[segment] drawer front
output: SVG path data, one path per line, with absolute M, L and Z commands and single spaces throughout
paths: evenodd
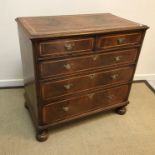
M 41 90 L 42 98 L 43 100 L 47 100 L 51 98 L 55 98 L 60 97 L 78 92 L 78 91 L 82 91 L 99 87 L 110 84 L 122 82 L 126 82 L 130 80 L 132 76 L 134 67 L 126 67 L 126 68 L 111 70 L 113 71 L 102 72 L 91 74 L 85 76 L 81 76 L 69 79 L 52 82 L 43 82 L 41 85 Z
M 133 45 L 138 44 L 140 44 L 142 36 L 141 33 L 133 33 L 129 34 L 122 34 L 106 35 L 102 36 L 97 38 L 97 42 L 96 46 L 98 46 L 95 48 L 100 49 L 106 49 L 118 47 L 125 46 Z
M 48 56 L 53 55 L 58 56 L 62 55 L 67 54 L 84 51 L 88 51 L 93 49 L 94 43 L 94 38 L 80 38 L 78 39 L 62 39 L 49 41 L 41 42 L 39 45 L 39 52 L 40 56 Z
M 111 106 L 117 104 L 118 104 L 127 100 L 127 97 L 129 89 L 128 85 L 125 85 L 121 86 L 106 90 L 94 93 L 88 94 L 84 96 L 75 98 L 73 98 L 69 100 L 64 101 L 53 104 L 50 104 L 43 107 L 42 112 L 42 118 L 43 118 L 42 122 L 45 124 L 52 123 L 52 122 L 70 118 L 74 116 L 78 115 L 91 111 L 99 109 L 103 109 L 109 106 Z
M 78 57 L 78 58 L 65 59 L 57 61 L 44 61 L 39 64 L 39 70 L 40 76 L 41 78 L 45 78 L 54 76 L 74 73 L 80 71 L 84 71 L 95 68 L 104 67 L 121 64 L 129 63 L 133 63 L 135 62 L 138 50 L 136 49 L 129 49 L 131 50 L 126 50 L 119 52 L 107 53 L 97 54 L 89 56 Z

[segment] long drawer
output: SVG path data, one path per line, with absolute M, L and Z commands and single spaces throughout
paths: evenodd
M 94 110 L 99 109 L 103 109 L 109 106 L 111 106 L 117 104 L 118 104 L 127 100 L 128 90 L 129 92 L 129 87 L 128 85 L 125 85 L 117 87 L 111 89 L 99 91 L 99 92 L 88 94 L 77 98 L 73 98 L 69 100 L 64 101 L 53 104 L 45 105 L 42 109 L 42 122 L 45 124 L 51 123 L 57 121 L 70 118 L 74 116 L 78 115 Z
M 98 87 L 102 87 L 105 85 L 110 85 L 114 83 L 126 82 L 130 80 L 133 74 L 134 67 L 124 67 L 124 68 L 112 70 L 113 71 L 106 71 L 98 72 L 93 74 L 89 74 L 84 76 L 75 77 L 70 79 L 61 80 L 50 82 L 42 82 L 40 88 L 41 86 L 41 92 L 42 98 L 43 100 L 47 100 L 51 98 L 54 98 L 63 96 L 78 92 L 78 91 L 82 91 L 92 89 Z
M 138 49 L 130 49 L 128 50 L 117 51 L 110 53 L 95 54 L 93 55 L 85 56 L 73 58 L 58 60 L 59 61 L 54 61 L 48 60 L 50 61 L 44 61 L 39 63 L 39 73 L 41 78 L 44 78 L 53 77 L 53 76 L 69 74 L 92 69 L 104 67 L 113 66 L 119 65 L 127 63 L 127 64 L 134 63 L 136 60 Z

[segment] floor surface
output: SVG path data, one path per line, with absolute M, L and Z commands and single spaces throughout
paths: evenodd
M 128 110 L 126 114 L 122 116 L 116 114 L 112 112 L 108 112 L 97 115 L 88 118 L 62 127 L 50 132 L 49 139 L 45 142 L 41 143 L 36 141 L 35 136 L 35 131 L 31 120 L 28 111 L 24 107 L 23 89 L 1 89 L 0 92 L 0 155 L 155 155 L 155 94 L 143 83 L 137 83 L 133 84 L 129 100 L 131 101 L 127 108 Z

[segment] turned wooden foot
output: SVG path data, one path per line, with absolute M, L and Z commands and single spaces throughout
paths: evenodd
M 24 105 L 26 109 L 30 109 L 29 108 L 26 101 L 25 101 Z
M 126 107 L 119 107 L 121 108 L 117 108 L 116 111 L 117 114 L 124 115 L 126 112 Z
M 48 131 L 47 130 L 43 130 L 41 131 L 37 131 L 36 135 L 36 139 L 40 142 L 46 141 L 48 138 Z

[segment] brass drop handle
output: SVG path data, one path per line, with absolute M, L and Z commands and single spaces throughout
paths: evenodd
M 62 110 L 66 112 L 69 111 L 69 107 L 67 106 L 65 106 L 61 109 L 64 109 Z
M 115 74 L 110 77 L 114 80 L 118 79 L 119 74 L 118 76 L 118 74 Z
M 93 61 L 96 61 L 98 57 L 99 56 L 94 55 L 96 56 L 92 56 Z
M 120 62 L 121 58 L 120 56 L 116 56 L 115 58 L 114 56 L 114 60 L 118 62 L 119 60 Z
M 118 44 L 122 44 L 125 43 L 126 38 L 118 38 L 117 41 Z
M 95 78 L 95 74 L 92 74 L 88 75 L 90 79 L 94 79 Z
M 70 51 L 71 49 L 72 51 L 75 45 L 74 43 L 66 43 L 64 46 L 66 50 Z
M 95 94 L 93 93 L 87 95 L 89 99 L 92 99 Z
M 70 70 L 71 69 L 71 65 L 69 64 L 65 64 L 64 67 L 65 69 Z
M 109 95 L 106 97 L 110 100 L 112 100 L 114 97 L 114 95 Z
M 74 85 L 70 84 L 66 84 L 68 85 L 64 85 L 64 88 L 68 90 L 72 88 L 71 87 Z

